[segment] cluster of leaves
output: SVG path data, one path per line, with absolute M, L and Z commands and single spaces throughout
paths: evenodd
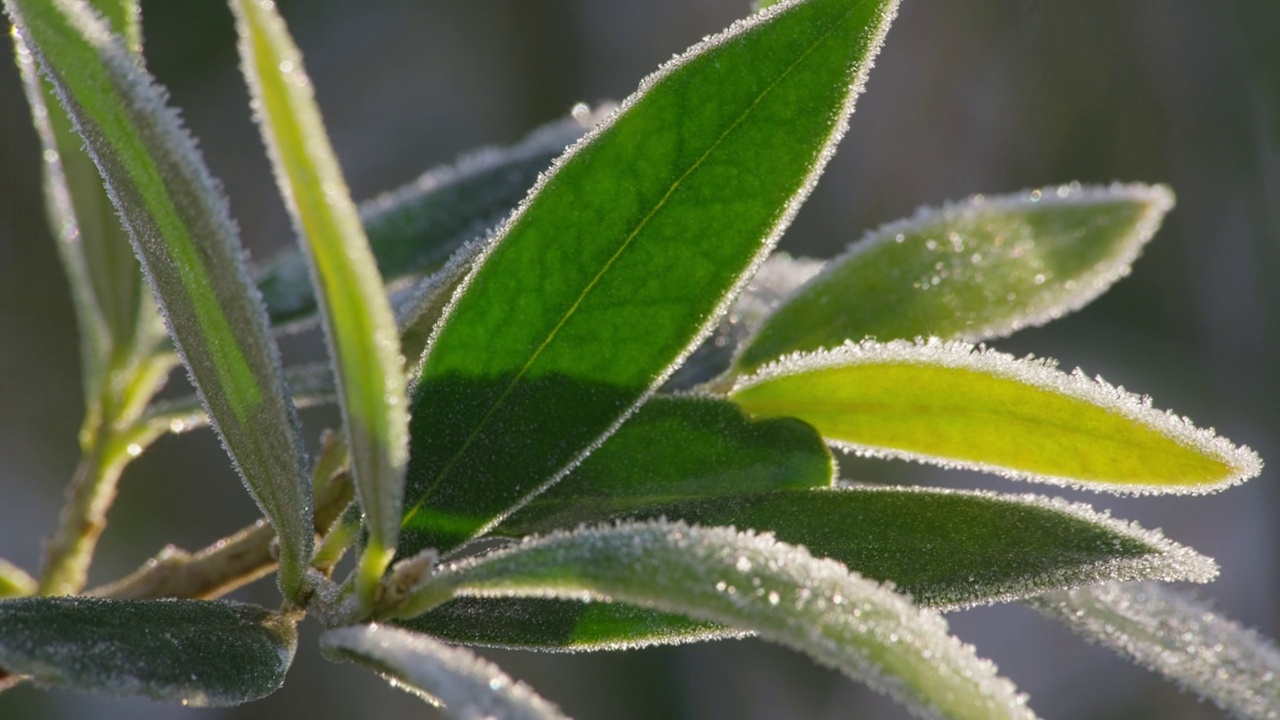
M 1078 309 L 1124 275 L 1173 202 L 1166 188 L 1060 186 L 954 204 L 878 229 L 828 265 L 769 254 L 832 154 L 897 7 L 894 0 L 795 0 L 764 9 L 672 60 L 617 108 L 583 108 L 518 145 L 442 171 L 358 209 L 351 200 L 325 133 L 300 56 L 271 0 L 232 0 L 245 79 L 301 250 L 251 276 L 223 195 L 142 64 L 137 3 L 127 0 L 4 0 L 45 155 L 49 214 L 77 297 L 88 413 L 81 437 L 84 458 L 39 580 L 0 563 L 0 662 L 11 684 L 20 680 L 208 705 L 246 702 L 278 688 L 294 652 L 296 621 L 309 614 L 326 626 L 320 644 L 331 656 L 367 665 L 461 717 L 560 718 L 560 710 L 456 643 L 555 651 L 615 649 L 755 634 L 792 647 L 898 698 L 927 717 L 1033 718 L 1024 696 L 949 632 L 939 610 L 1022 599 L 1246 716 L 1276 717 L 1278 655 L 1270 645 L 1152 581 L 1210 581 L 1216 564 L 1190 549 L 1079 504 L 1037 496 L 857 485 L 840 479 L 830 448 L 996 472 L 1027 480 L 1128 493 L 1206 493 L 1257 475 L 1257 455 L 1106 383 L 973 345 Z M 85 592 L 86 571 L 122 468 L 158 436 L 212 425 L 266 520 L 195 554 L 166 552 L 121 581 Z M 322 325 L 330 363 L 282 369 L 273 331 Z M 308 461 L 295 406 L 336 401 L 343 424 Z M 274 569 L 285 604 L 277 611 L 213 599 Z M 154 395 L 180 360 L 199 397 L 156 404 Z M 354 550 L 351 574 L 334 580 L 334 565 Z

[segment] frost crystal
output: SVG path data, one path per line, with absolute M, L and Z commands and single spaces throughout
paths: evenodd
M 1065 623 L 1083 637 L 1106 646 L 1178 682 L 1182 686 L 1212 700 L 1216 705 L 1239 716 L 1261 720 L 1280 718 L 1280 649 L 1258 634 L 1214 613 L 1207 605 L 1155 583 L 1107 584 L 1048 594 L 1031 602 L 1035 607 Z

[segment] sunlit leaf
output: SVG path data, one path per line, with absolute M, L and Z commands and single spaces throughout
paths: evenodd
M 1002 196 L 978 197 L 937 209 L 921 209 L 914 217 L 881 227 L 853 246 L 782 305 L 745 347 L 736 362 L 739 371 L 749 371 L 790 352 L 840 346 L 845 340 L 872 337 L 882 341 L 928 336 L 975 341 L 1006 335 L 1023 327 L 1041 324 L 1084 306 L 1125 275 L 1174 202 L 1172 193 L 1163 186 L 1119 185 L 1083 188 L 1070 185 Z
M 311 503 L 298 424 L 282 380 L 277 348 L 268 333 L 265 316 L 248 279 L 237 232 L 220 191 L 160 90 L 94 11 L 77 1 L 3 0 L 18 34 L 36 57 L 103 176 L 168 321 L 171 333 L 227 448 L 250 491 L 278 531 L 281 539 L 281 586 L 290 597 L 297 591 L 312 550 Z
M 280 686 L 294 655 L 296 636 L 293 621 L 256 606 L 218 601 L 135 601 L 43 597 L 0 601 L 0 669 L 32 678 L 39 684 L 120 696 L 141 695 L 158 700 L 205 706 L 234 705 L 267 696 Z
M 320 637 L 321 647 L 330 655 L 374 668 L 402 689 L 423 697 L 433 704 L 443 705 L 445 715 L 460 720 L 481 720 L 485 718 L 501 718 L 505 720 L 563 720 L 567 717 L 523 683 L 514 680 L 492 663 L 464 649 L 446 645 L 430 638 L 397 628 L 377 625 L 360 625 L 329 630 Z
M 1213 612 L 1209 606 L 1175 590 L 1153 583 L 1127 584 L 1112 583 L 1047 594 L 1031 603 L 1090 641 L 1112 648 L 1123 656 L 1149 668 L 1208 699 L 1235 716 L 1258 720 L 1273 719 L 1280 713 L 1280 651 L 1273 642 Z
M 559 160 L 492 244 L 444 317 L 427 354 L 413 400 L 412 445 L 402 542 L 404 556 L 428 546 L 448 550 L 480 532 L 509 509 L 550 486 L 643 400 L 714 324 L 790 220 L 829 157 L 896 6 L 895 0 L 808 0 L 756 16 L 702 42 L 649 78 L 614 116 Z
M 303 245 L 317 293 L 335 376 L 351 472 L 369 532 L 357 575 L 362 596 L 370 599 L 396 548 L 402 504 L 404 471 L 408 457 L 408 417 L 404 370 L 395 321 L 368 242 L 327 135 L 300 54 L 275 6 L 258 0 L 230 0 L 237 22 L 242 68 L 258 110 L 259 124 L 281 191 Z
M 1208 430 L 1195 428 L 1184 418 L 1152 408 L 1149 401 L 1097 380 L 1056 370 L 1051 363 L 1022 359 L 960 343 L 863 342 L 813 354 L 790 356 L 738 384 L 730 396 L 754 416 L 797 416 L 815 426 L 831 443 L 869 455 L 895 457 L 1000 473 L 1011 477 L 1116 492 L 1204 493 L 1235 484 L 1260 473 L 1261 461 L 1249 448 L 1236 446 Z
M 468 240 L 482 237 L 509 214 L 555 157 L 613 109 L 609 104 L 592 111 L 585 108 L 571 117 L 540 127 L 521 142 L 509 147 L 484 149 L 463 158 L 455 164 L 430 170 L 414 181 L 362 204 L 359 212 L 382 278 L 389 284 L 415 274 L 435 272 Z M 307 265 L 300 252 L 294 251 L 280 255 L 259 273 L 258 283 L 273 324 L 297 323 L 314 316 L 317 310 Z
M 855 574 L 836 561 L 813 558 L 804 548 L 780 543 L 769 536 L 739 533 L 731 528 L 699 528 L 678 523 L 658 522 L 623 525 L 552 535 L 441 568 L 423 586 L 406 612 L 429 608 L 457 595 L 605 598 L 738 627 L 800 651 L 908 704 L 926 717 L 990 719 L 1034 717 L 1012 684 L 996 675 L 994 666 L 948 633 L 946 622 L 936 613 L 913 606 L 907 599 Z
M 750 421 L 734 403 L 709 398 L 656 396 L 648 400 L 621 428 L 558 484 L 523 507 L 492 531 L 495 535 L 519 536 L 596 521 L 682 499 L 711 500 L 773 489 L 826 487 L 832 483 L 834 460 L 814 429 L 802 422 L 788 418 L 763 421 Z

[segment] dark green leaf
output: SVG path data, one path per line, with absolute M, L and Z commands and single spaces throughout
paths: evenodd
M 594 113 L 586 112 L 543 126 L 517 145 L 507 148 L 483 150 L 466 157 L 454 165 L 433 169 L 409 184 L 360 205 L 360 215 L 382 278 L 389 284 L 415 274 L 432 272 L 442 267 L 448 257 L 469 240 L 479 237 L 506 218 L 553 159 L 612 108 L 606 107 Z M 259 274 L 258 283 L 273 324 L 295 323 L 313 317 L 317 309 L 305 258 L 295 250 L 279 256 Z
M 70 1 L 3 0 L 19 34 L 36 57 L 103 176 L 167 319 L 175 342 L 225 444 L 252 495 L 274 525 L 281 540 L 281 586 L 291 598 L 299 589 L 312 546 L 311 499 L 296 414 L 288 400 L 276 347 L 269 334 L 264 313 L 249 282 L 238 237 L 223 196 L 160 90 L 98 16 L 83 4 Z
M 713 622 L 699 621 L 678 614 L 666 613 L 617 602 L 586 602 L 545 598 L 483 598 L 461 597 L 411 619 L 396 621 L 399 625 L 455 643 L 503 648 L 558 652 L 622 650 L 648 646 L 682 644 L 747 635 Z
M 756 16 L 700 44 L 650 78 L 613 119 L 559 161 L 493 243 L 438 328 L 415 392 L 402 555 L 432 546 L 447 550 L 474 536 L 509 509 L 551 485 L 637 405 L 714 324 L 789 221 L 828 159 L 895 8 L 893 0 L 809 0 Z
M 919 609 L 902 596 L 848 571 L 841 563 L 812 557 L 804 548 L 781 543 L 768 536 L 739 533 L 730 528 L 700 528 L 679 523 L 657 522 L 585 529 L 546 537 L 439 568 L 403 608 L 406 616 L 461 595 L 545 597 L 565 599 L 605 598 L 737 627 L 811 655 L 815 659 L 896 698 L 926 716 L 979 720 L 1034 717 L 1010 682 L 995 675 L 994 666 L 977 658 L 971 649 L 949 634 L 945 621 L 936 612 Z
M 1023 598 L 1107 580 L 1154 580 L 1207 582 L 1217 574 L 1213 561 L 1151 532 L 1095 512 L 1086 506 L 1041 497 L 909 488 L 858 487 L 822 490 L 783 490 L 734 496 L 714 494 L 642 505 L 638 499 L 592 505 L 593 515 L 573 515 L 577 523 L 664 518 L 702 525 L 733 525 L 773 533 L 779 540 L 808 548 L 813 554 L 837 560 L 867 578 L 889 582 L 923 606 L 944 610 Z M 531 598 L 460 598 L 401 624 L 456 642 L 547 650 L 597 650 L 699 641 L 734 634 L 729 628 L 616 603 L 585 603 Z M 533 522 L 517 528 L 525 533 L 551 530 L 554 524 Z M 561 490 L 559 485 L 530 504 L 530 509 Z M 517 512 L 505 525 L 518 525 L 525 513 Z
M 795 294 L 767 320 L 736 360 L 737 370 L 746 372 L 790 352 L 840 346 L 845 341 L 873 337 L 881 341 L 929 336 L 976 341 L 1006 335 L 1025 326 L 1041 324 L 1084 306 L 1129 272 L 1129 268 L 1174 202 L 1168 188 L 1117 184 L 1110 187 L 1061 186 L 1005 196 L 977 197 L 936 210 L 922 209 L 912 218 L 887 225 L 869 234 Z
M 42 597 L 0 601 L 0 668 L 11 673 L 28 676 L 40 684 L 114 695 L 142 695 L 158 700 L 208 706 L 236 705 L 263 697 L 279 688 L 294 654 L 296 636 L 293 621 L 256 606 L 219 601 L 170 600 L 142 601 Z
M 783 488 L 808 488 L 830 486 L 835 465 L 819 434 L 805 423 L 789 418 L 753 422 L 732 402 L 708 398 L 653 396 L 591 455 L 559 483 L 493 529 L 492 534 L 518 537 L 619 515 L 634 510 L 690 498 L 704 500 Z

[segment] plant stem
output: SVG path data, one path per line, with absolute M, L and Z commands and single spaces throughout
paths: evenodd
M 106 514 L 116 496 L 117 482 L 127 461 L 127 452 L 123 458 L 102 446 L 110 444 L 110 438 L 98 437 L 79 463 L 67 491 L 67 501 L 62 511 L 57 529 L 46 545 L 43 571 L 39 582 L 38 593 L 42 595 L 72 595 L 78 593 L 86 583 L 88 570 L 97 541 L 106 526 Z
M 213 599 L 226 594 L 273 571 L 278 563 L 272 548 L 276 533 L 264 519 L 195 553 L 188 553 L 171 546 L 167 547 L 133 573 L 115 582 L 90 590 L 88 595 L 119 599 L 155 599 L 164 598 Z M 327 484 L 324 493 L 316 498 L 315 528 L 318 534 L 326 533 L 355 496 L 349 476 L 343 473 Z

